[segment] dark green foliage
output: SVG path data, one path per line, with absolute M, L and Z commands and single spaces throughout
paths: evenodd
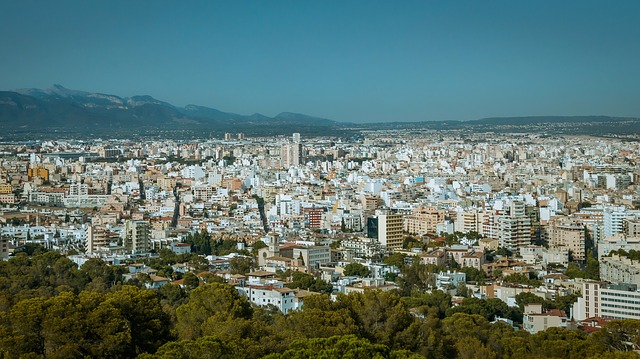
M 632 249 L 628 251 L 621 249 L 619 250 L 615 250 L 610 252 L 607 256 L 616 255 L 620 255 L 620 256 L 628 258 L 632 260 L 640 260 L 640 250 L 634 250 Z
M 612 321 L 600 332 L 591 335 L 554 327 L 533 335 L 523 330 L 517 331 L 503 323 L 489 324 L 497 316 L 520 320 L 521 311 L 497 299 L 465 298 L 459 306 L 452 308 L 450 295 L 436 290 L 430 293 L 415 289 L 401 296 L 402 291 L 366 291 L 348 295 L 338 294 L 333 300 L 327 295 L 306 296 L 303 308 L 284 315 L 275 306 L 255 307 L 233 287 L 210 278 L 207 283 L 189 291 L 170 283 L 154 291 L 119 284 L 120 267 L 107 266 L 100 260 L 90 260 L 79 271 L 65 257 L 49 252 L 29 257 L 23 254 L 0 265 L 0 358 L 264 358 L 590 358 L 636 358 L 634 351 L 640 344 L 640 320 Z M 313 290 L 326 284 L 307 274 L 291 273 L 292 282 Z M 574 295 L 543 302 L 544 307 L 564 309 L 576 300 Z M 428 267 L 417 263 L 403 266 L 403 274 L 418 273 L 431 273 Z M 516 296 L 519 304 L 538 302 L 542 299 L 527 293 Z
M 365 266 L 359 263 L 350 263 L 344 267 L 344 275 L 347 276 L 351 276 L 368 277 L 371 273 L 371 271 Z
M 463 268 L 458 268 L 457 271 L 462 272 L 466 274 L 466 281 L 469 282 L 475 282 L 478 284 L 484 284 L 487 278 L 487 277 L 484 271 L 476 268 L 470 267 L 461 267 Z
M 242 257 L 238 256 L 230 259 L 230 269 L 231 273 L 236 274 L 245 274 L 249 273 L 253 269 L 254 265 L 253 259 L 248 257 Z
M 571 278 L 582 278 L 596 280 L 600 280 L 599 266 L 599 262 L 595 257 L 592 251 L 587 251 L 586 259 L 586 263 L 582 269 L 579 264 L 575 263 L 569 263 L 568 267 L 565 274 Z
M 329 283 L 321 279 L 316 278 L 312 275 L 300 272 L 293 272 L 291 275 L 292 281 L 286 285 L 291 288 L 298 288 L 318 292 L 327 293 L 331 293 L 333 290 L 333 286 Z
M 521 284 L 529 286 L 536 287 L 540 286 L 542 284 L 540 280 L 536 279 L 531 279 L 529 275 L 520 273 L 516 273 L 512 274 L 502 278 L 502 280 L 506 283 L 517 284 Z
M 0 347 L 9 358 L 39 355 L 63 358 L 104 357 L 131 357 L 146 352 L 153 352 L 169 339 L 169 322 L 153 292 L 125 285 L 120 290 L 105 295 L 95 292 L 83 292 L 78 296 L 68 291 L 48 299 L 42 298 L 25 299 L 15 304 L 7 315 L 2 318 L 0 333 Z

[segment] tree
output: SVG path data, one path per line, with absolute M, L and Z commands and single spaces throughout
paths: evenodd
M 393 253 L 383 259 L 383 263 L 389 265 L 394 266 L 399 269 L 402 269 L 404 266 L 406 255 L 402 253 Z
M 483 270 L 471 267 L 461 267 L 463 268 L 458 268 L 458 271 L 461 272 L 465 273 L 467 282 L 475 282 L 479 284 L 484 284 L 487 278 L 485 273 Z
M 286 285 L 291 288 L 298 288 L 317 292 L 326 293 L 331 293 L 333 290 L 333 286 L 325 281 L 321 279 L 316 278 L 312 275 L 296 271 L 291 274 L 292 281 Z
M 253 258 L 237 256 L 230 260 L 230 269 L 231 273 L 236 274 L 244 274 L 248 273 L 252 270 L 253 266 Z
M 257 256 L 260 249 L 268 247 L 266 243 L 265 243 L 261 240 L 259 240 L 255 242 L 252 247 L 252 254 L 255 256 Z
M 351 276 L 366 277 L 370 276 L 371 272 L 367 267 L 359 263 L 350 263 L 344 267 L 344 275 L 347 276 Z
M 185 339 L 194 339 L 201 336 L 203 327 L 206 322 L 210 320 L 221 322 L 226 320 L 240 318 L 250 318 L 252 313 L 250 304 L 246 298 L 240 295 L 234 287 L 226 284 L 214 283 L 209 283 L 190 291 L 189 302 L 178 307 L 176 312 L 177 318 L 176 329 L 180 338 Z
M 515 297 L 516 303 L 519 307 L 521 311 L 524 311 L 524 306 L 528 304 L 537 303 L 541 304 L 545 303 L 545 300 L 541 297 L 529 292 L 524 292 L 517 294 Z
M 456 287 L 456 294 L 457 296 L 468 297 L 471 295 L 471 290 L 467 287 L 465 283 L 461 282 Z
M 198 287 L 200 283 L 199 279 L 196 275 L 191 272 L 186 272 L 183 277 L 183 282 L 185 286 L 189 289 L 193 289 Z
M 410 313 L 399 295 L 395 292 L 383 291 L 366 291 L 363 293 L 353 293 L 349 295 L 339 295 L 337 300 L 339 305 L 344 306 L 350 310 L 354 319 L 360 326 L 364 337 L 369 339 L 377 343 L 388 345 L 393 348 L 396 334 L 397 334 L 409 327 L 413 321 L 413 317 Z
M 586 260 L 585 276 L 587 279 L 600 280 L 599 263 L 594 254 L 592 251 L 587 251 Z
M 346 336 L 335 336 L 328 338 L 298 339 L 292 342 L 289 348 L 283 354 L 277 353 L 265 357 L 265 359 L 280 359 L 289 358 L 293 359 L 312 358 L 345 358 L 349 359 L 364 358 L 381 358 L 410 359 L 421 358 L 421 356 L 407 351 L 391 350 L 388 346 L 379 344 L 374 344 L 366 339 L 360 338 L 354 335 L 348 335 Z
M 120 290 L 106 295 L 105 305 L 109 305 L 120 312 L 122 316 L 127 322 L 128 327 L 131 332 L 131 342 L 128 346 L 127 350 L 131 353 L 140 354 L 146 352 L 154 352 L 165 342 L 170 338 L 169 323 L 169 318 L 163 310 L 159 300 L 155 293 L 149 290 L 140 289 L 132 286 L 123 286 Z
M 202 358 L 207 359 L 231 359 L 235 358 L 248 357 L 246 349 L 238 343 L 225 341 L 212 337 L 204 337 L 194 340 L 188 340 L 176 342 L 170 342 L 162 346 L 152 357 L 158 359 L 171 359 L 175 358 L 194 359 L 198 359 Z
M 406 305 L 410 308 L 414 308 L 433 309 L 433 313 L 440 319 L 444 318 L 447 310 L 451 307 L 451 295 L 440 290 L 434 290 L 429 293 L 424 293 L 417 291 L 412 292 L 410 296 L 406 296 L 402 298 Z

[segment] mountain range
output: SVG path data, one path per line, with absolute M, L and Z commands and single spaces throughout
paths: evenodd
M 45 130 L 57 130 L 74 129 L 78 131 L 85 130 L 100 130 L 117 128 L 133 130 L 158 129 L 214 129 L 218 130 L 272 126 L 330 127 L 336 125 L 335 121 L 301 114 L 286 112 L 270 117 L 257 113 L 250 115 L 241 115 L 202 106 L 192 105 L 177 107 L 149 96 L 121 97 L 114 95 L 71 90 L 59 85 L 46 89 L 20 89 L 12 91 L 0 91 L 0 129 L 7 130 L 32 129 Z
M 348 123 L 296 113 L 286 112 L 270 117 L 257 113 L 250 115 L 243 115 L 198 105 L 176 106 L 147 95 L 127 97 L 67 89 L 59 84 L 46 89 L 27 88 L 10 91 L 0 91 L 0 128 L 5 134 L 56 133 L 101 135 L 106 134 L 120 134 L 125 135 L 139 133 L 164 135 L 190 131 L 195 135 L 210 132 L 244 132 L 248 135 L 265 136 L 298 132 L 311 135 L 352 134 L 361 130 L 398 129 L 463 130 L 475 132 L 498 131 L 537 132 L 541 131 L 572 134 L 640 134 L 640 119 L 603 116 L 553 116 L 488 118 L 468 121 L 430 121 L 418 122 Z

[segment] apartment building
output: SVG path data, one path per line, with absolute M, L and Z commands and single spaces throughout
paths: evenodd
M 630 259 L 626 257 L 615 254 L 608 257 L 604 257 L 600 259 L 600 278 L 601 280 L 613 283 L 623 283 L 639 285 L 640 287 L 640 261 Z
M 640 292 L 637 291 L 637 285 L 623 284 L 618 285 L 592 281 L 582 283 L 582 294 L 572 308 L 573 315 L 573 319 L 578 320 L 583 320 L 590 317 L 599 317 L 617 319 L 640 319 Z
M 404 230 L 409 233 L 417 235 L 434 234 L 438 234 L 437 231 L 438 224 L 444 222 L 446 214 L 445 210 L 438 209 L 434 207 L 429 207 L 419 206 L 412 211 L 412 213 L 404 217 Z
M 578 222 L 567 218 L 557 217 L 552 217 L 552 218 L 549 224 L 549 247 L 564 247 L 571 252 L 574 261 L 578 261 L 582 262 L 586 260 L 585 241 L 585 226 Z

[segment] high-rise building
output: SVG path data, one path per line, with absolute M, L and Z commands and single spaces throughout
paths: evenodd
M 128 220 L 125 224 L 125 230 L 124 247 L 132 253 L 147 253 L 151 248 L 150 224 L 145 221 L 136 221 Z
M 414 212 L 404 217 L 404 227 L 405 231 L 411 234 L 423 235 L 426 234 L 438 234 L 437 229 L 438 224 L 444 222 L 446 212 L 433 207 L 427 207 L 419 206 L 412 211 Z
M 281 151 L 281 158 L 283 167 L 287 168 L 300 165 L 301 156 L 302 152 L 302 144 L 298 143 L 287 143 L 282 144 Z
M 301 141 L 301 137 L 300 133 L 293 133 L 293 134 L 292 138 L 294 143 L 300 143 Z
M 497 216 L 499 245 L 512 251 L 516 251 L 521 247 L 529 245 L 532 243 L 531 220 L 526 214 L 525 209 L 525 202 L 514 200 L 509 205 L 507 209 L 507 213 Z
M 89 254 L 98 253 L 101 248 L 109 247 L 109 245 L 112 239 L 115 239 L 116 235 L 104 227 L 98 226 L 89 225 L 86 230 L 86 247 L 85 251 Z
M 615 207 L 608 206 L 604 208 L 603 215 L 604 232 L 604 236 L 611 236 L 623 232 L 624 224 L 625 219 L 629 216 L 624 206 Z
M 585 244 L 585 229 L 584 225 L 578 223 L 565 218 L 552 217 L 552 221 L 549 225 L 549 247 L 566 247 L 572 255 L 574 261 L 586 261 Z
M 378 241 L 389 250 L 398 250 L 402 249 L 403 241 L 403 226 L 404 228 L 403 217 L 401 214 L 380 214 L 377 216 L 378 222 Z

